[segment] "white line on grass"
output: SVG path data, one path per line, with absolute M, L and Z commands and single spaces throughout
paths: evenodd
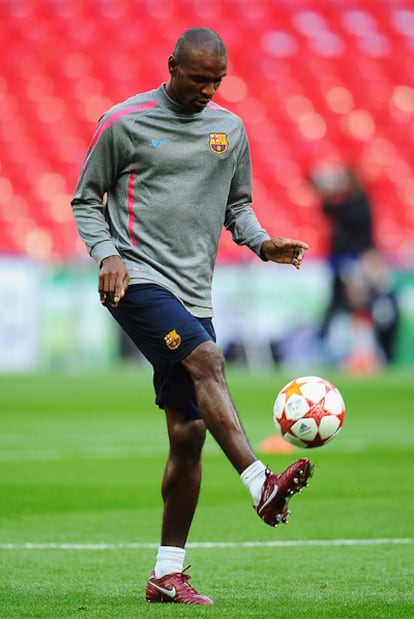
M 244 548 L 267 547 L 334 546 L 361 546 L 384 545 L 402 545 L 414 543 L 414 538 L 375 538 L 373 539 L 344 539 L 322 540 L 296 540 L 274 541 L 218 542 L 191 542 L 187 544 L 187 548 Z M 158 543 L 36 543 L 29 542 L 25 543 L 0 543 L 0 550 L 47 550 L 51 549 L 64 550 L 99 550 L 134 549 L 153 549 L 158 547 Z

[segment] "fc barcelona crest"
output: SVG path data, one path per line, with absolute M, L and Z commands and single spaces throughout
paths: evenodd
M 210 150 L 217 154 L 222 154 L 226 152 L 228 148 L 227 134 L 223 133 L 209 133 L 209 142 Z
M 174 350 L 178 348 L 180 346 L 181 342 L 181 337 L 177 332 L 175 329 L 171 331 L 164 337 L 164 340 L 167 346 L 170 350 Z

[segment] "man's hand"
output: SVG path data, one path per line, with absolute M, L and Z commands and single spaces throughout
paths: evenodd
M 125 294 L 129 283 L 129 275 L 126 266 L 120 257 L 116 255 L 110 256 L 102 260 L 101 267 L 99 273 L 99 285 L 98 289 L 101 303 L 104 305 L 106 304 L 112 307 L 117 307 L 119 302 Z
M 305 252 L 309 247 L 306 243 L 301 241 L 278 237 L 264 241 L 261 248 L 261 252 L 264 258 L 273 262 L 291 264 L 298 270 L 301 266 Z

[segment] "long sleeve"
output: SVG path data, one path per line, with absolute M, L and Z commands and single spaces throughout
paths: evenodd
M 111 255 L 119 255 L 106 213 L 104 202 L 104 196 L 116 182 L 119 171 L 122 166 L 122 154 L 125 148 L 122 143 L 116 143 L 110 119 L 105 115 L 98 124 L 90 144 L 83 163 L 77 187 L 72 202 L 72 208 L 79 233 L 89 252 L 99 265 L 102 259 Z
M 251 205 L 252 201 L 251 188 L 252 183 L 251 178 L 251 169 L 250 154 L 246 134 L 245 136 L 244 130 L 240 142 L 234 175 L 232 180 L 226 212 L 225 226 L 232 234 L 233 240 L 239 245 L 246 245 L 260 257 L 260 251 L 263 241 L 269 238 L 268 234 L 261 226 Z

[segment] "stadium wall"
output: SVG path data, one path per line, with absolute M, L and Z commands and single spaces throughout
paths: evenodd
M 118 329 L 106 310 L 99 303 L 95 267 L 89 262 L 72 263 L 68 265 L 40 264 L 27 259 L 1 257 L 0 262 L 0 373 L 40 371 L 44 370 L 69 371 L 107 367 L 122 360 L 122 340 Z M 265 265 L 258 262 L 217 267 L 214 284 L 215 326 L 219 343 L 230 359 L 234 358 L 246 364 L 253 370 L 275 363 L 283 363 L 297 367 L 339 363 L 344 352 L 340 347 L 350 345 L 349 332 L 343 322 L 336 334 L 337 358 L 329 357 L 321 346 L 317 336 L 319 326 L 327 304 L 330 286 L 330 276 L 326 261 L 310 261 L 298 272 L 281 265 Z M 401 315 L 396 347 L 396 365 L 414 365 L 414 271 L 397 271 L 394 277 Z M 358 338 L 368 352 L 373 341 L 359 333 Z

